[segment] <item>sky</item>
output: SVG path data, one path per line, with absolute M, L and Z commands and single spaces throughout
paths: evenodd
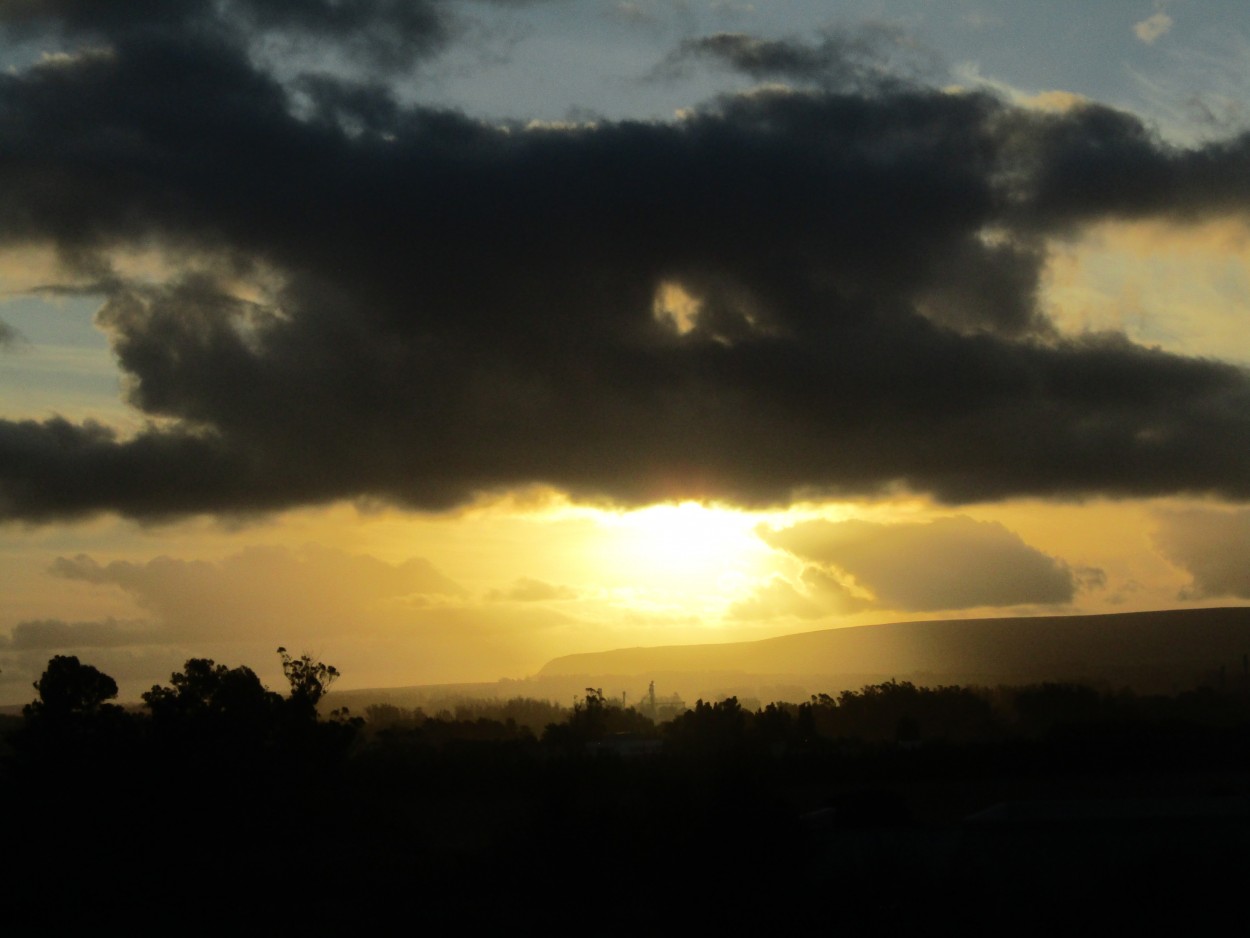
M 129 700 L 198 655 L 280 679 L 277 645 L 335 664 L 346 688 L 524 678 L 555 655 L 641 645 L 734 641 L 901 619 L 1108 612 L 1250 603 L 1250 31 L 1240 2 L 788 2 L 552 0 L 9 0 L 0 14 L 0 703 L 24 703 L 49 656 L 72 653 L 115 676 Z

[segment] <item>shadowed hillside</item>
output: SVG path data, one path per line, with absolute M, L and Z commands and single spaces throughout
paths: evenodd
M 1250 606 L 1089 616 L 1061 616 L 904 622 L 817 631 L 752 642 L 623 649 L 565 656 L 551 661 L 539 671 L 539 680 L 568 676 L 666 675 L 673 684 L 678 674 L 698 675 L 705 683 L 709 675 L 792 677 L 803 682 L 818 678 L 830 687 L 853 686 L 872 680 L 908 677 L 929 684 L 985 684 L 1077 680 L 1116 684 L 1150 691 L 1192 686 L 1197 681 L 1240 680 L 1244 675 L 1244 657 L 1250 650 Z
M 819 693 L 833 694 L 895 679 L 922 685 L 1019 685 L 1047 682 L 1075 682 L 1112 689 L 1129 688 L 1141 693 L 1176 693 L 1201 686 L 1250 689 L 1245 657 L 1250 651 L 1250 606 L 1088 616 L 1056 616 L 904 622 L 815 631 L 753 642 L 628 648 L 558 657 L 530 677 L 471 684 L 421 685 L 336 691 L 336 704 L 357 713 L 374 704 L 423 709 L 431 715 L 483 700 L 538 699 L 569 706 L 591 687 L 601 689 L 609 698 L 641 704 L 653 681 L 659 706 L 679 709 L 699 698 L 709 700 L 735 696 L 751 706 L 782 700 L 799 702 Z

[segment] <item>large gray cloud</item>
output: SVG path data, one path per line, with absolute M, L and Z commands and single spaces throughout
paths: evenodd
M 919 523 L 882 524 L 855 520 L 842 522 L 812 521 L 777 530 L 762 527 L 760 537 L 771 546 L 787 551 L 801 559 L 851 576 L 858 585 L 872 594 L 874 607 L 912 612 L 1072 602 L 1080 584 L 1077 575 L 1067 564 L 1032 547 L 1001 524 L 957 516 Z
M 132 403 L 157 422 L 128 440 L 94 424 L 0 420 L 0 516 L 39 521 L 111 510 L 138 517 L 261 510 L 361 496 L 442 509 L 487 490 L 544 482 L 578 495 L 635 503 L 662 498 L 719 498 L 757 504 L 816 494 L 864 494 L 902 486 L 952 502 L 1015 496 L 1195 492 L 1250 497 L 1250 379 L 1243 368 L 1141 348 L 1116 335 L 1059 338 L 1035 304 L 1047 236 L 1093 220 L 1161 215 L 1184 220 L 1250 208 L 1250 136 L 1183 151 L 1164 146 L 1134 117 L 1094 105 L 1059 115 L 1022 111 L 984 94 L 955 95 L 904 84 L 853 93 L 770 91 L 717 101 L 678 121 L 538 129 L 496 126 L 397 102 L 384 85 L 313 76 L 284 84 L 255 63 L 233 30 L 192 28 L 178 18 L 149 29 L 115 27 L 109 49 L 0 76 L 0 244 L 54 243 L 74 281 L 108 297 L 100 316 L 130 383 Z M 110 261 L 115 248 L 163 245 L 175 272 L 157 284 L 130 281 Z M 680 327 L 652 309 L 662 284 L 679 284 L 698 308 Z M 74 24 L 79 4 L 19 5 Z M 279 286 L 256 295 L 235 287 L 248 279 Z
M 1192 582 L 1181 594 L 1182 599 L 1200 599 L 1214 597 L 1234 597 L 1250 600 L 1250 510 L 1233 511 L 1192 509 L 1181 511 L 1161 511 L 1157 513 L 1158 527 L 1155 536 L 1156 546 L 1167 558 L 1191 574 Z
M 464 590 L 423 559 L 414 558 L 397 564 L 333 549 L 310 546 L 298 551 L 277 547 L 251 547 L 216 562 L 161 557 L 142 563 L 118 560 L 102 565 L 87 555 L 57 558 L 49 572 L 65 579 L 121 589 L 153 616 L 155 638 L 133 637 L 134 645 L 152 641 L 191 641 L 206 637 L 256 640 L 271 637 L 279 643 L 292 634 L 319 636 L 364 633 L 375 629 L 379 622 L 407 621 L 409 611 L 440 597 L 448 599 L 464 596 Z M 90 642 L 116 630 L 78 625 L 71 629 Z M 13 631 L 12 642 L 17 645 L 22 635 L 21 624 Z M 35 630 L 44 635 L 54 634 L 46 625 Z

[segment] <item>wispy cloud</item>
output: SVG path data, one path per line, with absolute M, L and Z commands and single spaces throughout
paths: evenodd
M 1134 24 L 1133 31 L 1138 39 L 1147 44 L 1152 44 L 1171 30 L 1174 24 L 1172 17 L 1164 11 L 1160 10 L 1145 19 Z

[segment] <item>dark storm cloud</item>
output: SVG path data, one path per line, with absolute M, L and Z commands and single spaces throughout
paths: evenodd
M 828 42 L 813 46 L 781 40 L 762 39 L 739 33 L 720 33 L 712 35 L 685 40 L 667 61 L 672 68 L 690 59 L 713 59 L 756 78 L 771 77 L 794 77 L 809 79 L 828 76 L 832 73 L 840 79 L 854 75 L 844 44 Z
M 856 30 L 826 30 L 815 43 L 792 39 L 765 39 L 741 33 L 721 33 L 687 39 L 665 58 L 656 73 L 662 77 L 676 77 L 686 72 L 691 64 L 699 61 L 716 63 L 756 79 L 774 79 L 832 87 L 862 87 L 872 85 L 900 85 L 902 77 L 913 78 L 936 71 L 936 56 L 897 28 L 882 24 L 862 27 Z
M 270 42 L 284 38 L 305 42 L 320 41 L 339 53 L 359 58 L 378 68 L 403 68 L 443 46 L 454 33 L 455 21 L 445 0 L 129 0 L 123 3 L 101 3 L 96 0 L 11 0 L 0 6 L 0 28 L 17 37 L 54 34 L 103 42 L 184 35 L 225 34 L 242 43 L 263 38 Z
M 1159 526 L 1155 536 L 1156 547 L 1170 560 L 1192 575 L 1192 582 L 1180 597 L 1186 599 L 1199 599 L 1215 597 L 1236 597 L 1250 600 L 1250 510 L 1228 511 L 1194 509 L 1186 511 L 1166 511 L 1158 513 Z
M 760 529 L 760 537 L 771 546 L 782 549 L 807 562 L 830 567 L 848 575 L 874 595 L 876 608 L 915 612 L 993 606 L 1071 603 L 1078 587 L 1078 575 L 1064 563 L 1027 545 L 1020 537 L 996 522 L 979 522 L 961 515 L 922 523 L 880 524 L 855 520 L 842 522 L 810 521 L 779 530 Z
M 1141 348 L 1116 335 L 1059 338 L 1035 305 L 1047 234 L 1105 218 L 1196 218 L 1250 207 L 1250 137 L 1182 152 L 1159 143 L 1134 118 L 1094 106 L 1059 115 L 1021 111 L 986 95 L 955 95 L 902 85 L 869 93 L 763 92 L 718 101 L 679 121 L 539 129 L 499 127 L 396 102 L 383 85 L 312 76 L 284 84 L 257 67 L 228 30 L 169 29 L 123 35 L 103 50 L 0 76 L 0 245 L 54 244 L 67 268 L 108 292 L 98 320 L 108 329 L 134 405 L 154 422 L 126 440 L 95 424 L 0 420 L 0 516 L 39 521 L 111 510 L 138 517 L 262 510 L 355 497 L 444 509 L 484 492 L 537 482 L 623 503 L 696 496 L 761 504 L 810 495 L 876 493 L 902 486 L 952 502 L 1024 495 L 1133 495 L 1188 491 L 1250 497 L 1250 379 L 1242 368 Z M 160 246 L 171 272 L 157 282 L 128 282 L 110 251 Z M 654 315 L 657 292 L 667 283 L 691 299 L 685 320 Z
M 1017 170 L 1027 175 L 1027 182 L 1012 193 L 1020 210 L 1011 217 L 1013 225 L 1043 231 L 1099 217 L 1130 219 L 1157 216 L 1179 221 L 1196 221 L 1218 210 L 1245 217 L 1250 207 L 1250 133 L 1189 150 L 1163 145 L 1144 124 L 1130 114 L 1091 104 L 1062 114 L 1016 116 L 1003 130 L 1003 146 L 1019 164 Z

